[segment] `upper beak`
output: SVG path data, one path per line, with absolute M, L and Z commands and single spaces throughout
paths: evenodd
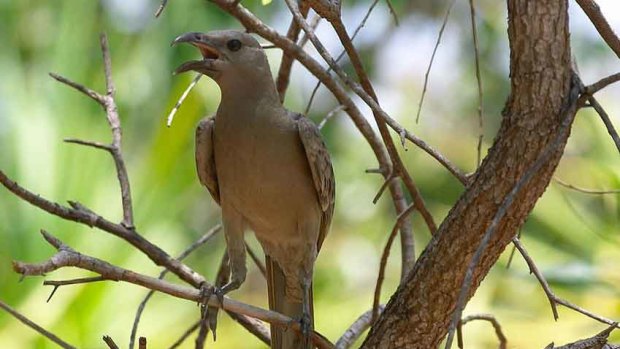
M 186 33 L 179 36 L 172 41 L 171 46 L 181 43 L 188 43 L 198 48 L 201 52 L 203 58 L 208 59 L 216 59 L 220 57 L 220 52 L 217 47 L 213 39 L 208 35 L 203 33 L 195 32 L 189 32 L 191 33 Z

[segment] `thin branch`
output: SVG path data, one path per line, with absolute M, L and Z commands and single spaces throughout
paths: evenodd
M 418 105 L 418 109 L 416 117 L 416 123 L 418 123 L 427 89 L 429 78 L 430 72 L 434 62 L 435 56 L 439 46 L 445 29 L 449 18 L 450 13 L 454 4 L 455 4 L 456 0 L 452 0 L 446 11 L 434 48 L 425 75 L 422 94 Z
M 140 337 L 139 340 L 139 349 L 146 349 L 147 347 L 147 342 L 146 337 Z
M 367 20 L 379 1 L 380 0 L 374 0 L 371 4 L 365 15 L 356 28 L 352 36 L 351 35 L 351 40 L 354 40 L 360 31 L 365 25 Z M 315 96 L 318 90 L 321 85 L 321 80 L 319 79 L 316 84 L 312 91 L 308 102 L 305 109 L 306 116 L 309 112 Z M 337 57 L 335 61 L 337 63 L 345 56 L 346 52 L 345 50 L 342 50 Z M 332 68 L 328 66 L 327 73 L 329 74 L 332 70 Z M 308 37 L 308 35 L 305 35 L 306 40 Z
M 246 241 L 245 243 L 246 249 L 251 258 L 263 276 L 264 277 L 266 277 L 266 268 L 264 264 L 256 253 Z
M 109 145 L 98 142 L 92 141 L 83 140 L 74 138 L 67 138 L 63 140 L 63 141 L 67 143 L 76 144 L 94 148 L 104 150 L 108 152 L 112 152 L 112 147 Z
M 320 129 L 322 129 L 327 122 L 328 121 L 335 115 L 340 112 L 346 109 L 346 107 L 342 105 L 338 105 L 338 106 L 330 111 L 321 121 L 318 125 L 317 127 Z
M 390 184 L 393 180 L 398 178 L 397 174 L 392 173 L 384 180 L 383 184 L 382 184 L 372 200 L 373 204 L 376 204 L 382 195 L 385 190 Z
M 469 0 L 470 9 L 471 25 L 474 46 L 475 68 L 478 92 L 478 123 L 479 131 L 477 147 L 477 167 L 479 167 L 481 163 L 481 151 L 484 134 L 483 105 L 483 97 L 482 82 L 480 70 L 480 66 L 479 47 L 477 30 L 476 25 L 476 13 L 474 0 Z
M 539 271 L 534 262 L 518 239 L 513 238 L 513 242 L 523 257 L 531 271 L 535 276 L 543 288 L 544 291 L 551 304 L 552 310 L 556 321 L 558 317 L 557 313 L 556 304 L 560 304 L 579 313 L 605 324 L 617 326 L 617 322 L 600 316 L 558 297 L 551 289 L 543 275 Z
M 294 60 L 292 56 L 283 53 L 276 80 L 276 89 L 282 102 L 284 101 L 285 95 L 289 84 L 289 80 Z M 292 19 L 287 32 L 286 36 L 290 41 L 296 42 L 298 38 L 301 29 L 294 19 Z M 301 12 L 304 18 L 308 16 L 309 7 L 306 2 L 301 2 Z M 315 19 L 321 16 L 315 15 Z M 315 21 L 316 25 L 318 25 L 318 21 Z M 303 45 L 299 46 L 303 48 Z
M 77 348 L 69 344 L 62 340 L 52 333 L 46 330 L 12 308 L 4 302 L 0 300 L 0 308 L 1 308 L 8 313 L 27 326 L 31 328 L 50 340 L 55 343 L 59 346 L 65 349 L 75 349 Z
M 43 285 L 48 286 L 54 286 L 52 291 L 45 302 L 49 302 L 52 298 L 60 286 L 80 284 L 98 282 L 107 280 L 106 278 L 99 276 L 95 277 L 90 277 L 82 278 L 67 280 L 53 281 L 55 280 L 48 280 L 44 281 Z
M 588 17 L 603 39 L 616 55 L 620 58 L 620 40 L 611 27 L 601 11 L 595 0 L 577 0 L 576 1 Z
M 395 238 L 397 232 L 400 227 L 406 219 L 411 212 L 415 209 L 415 206 L 412 204 L 398 216 L 386 243 L 381 258 L 379 271 L 375 288 L 373 300 L 372 315 L 372 323 L 374 324 L 378 318 L 379 314 L 380 302 L 381 291 L 388 259 L 390 252 L 391 246 Z
M 155 17 L 158 18 L 161 14 L 165 8 L 167 4 L 168 0 L 162 0 L 162 1 L 155 13 Z
M 91 89 L 57 74 L 50 72 L 49 75 L 57 81 L 69 86 L 78 91 L 84 94 L 92 99 L 105 108 L 105 100 L 104 96 Z
M 188 328 L 169 348 L 170 349 L 174 349 L 179 348 L 182 343 L 191 335 L 198 329 L 200 325 L 200 321 L 196 321 L 193 325 Z
M 372 319 L 373 309 L 370 309 L 358 317 L 350 326 L 338 340 L 335 345 L 336 349 L 347 349 L 351 347 L 372 324 Z M 378 313 L 381 314 L 386 306 L 380 305 L 378 308 Z
M 152 260 L 156 265 L 165 267 L 186 282 L 197 288 L 206 282 L 205 278 L 194 271 L 186 265 L 171 257 L 159 247 L 147 240 L 135 230 L 131 230 L 120 224 L 116 224 L 111 222 L 78 204 L 71 208 L 59 204 L 48 200 L 41 196 L 33 193 L 20 186 L 9 178 L 0 169 L 0 183 L 15 195 L 37 207 L 51 214 L 67 220 L 84 224 L 91 227 L 96 227 L 126 241 L 137 248 Z
M 585 87 L 585 93 L 591 95 L 593 95 L 604 88 L 619 81 L 620 81 L 620 73 L 616 73 L 601 79 L 598 81 L 590 85 Z
M 398 26 L 400 25 L 398 15 L 394 8 L 391 0 L 386 0 L 386 3 L 388 7 L 390 14 L 391 14 L 394 21 L 395 26 L 399 27 Z
M 499 342 L 499 349 L 506 349 L 507 345 L 507 341 L 506 337 L 503 332 L 501 325 L 493 315 L 489 314 L 477 314 L 475 315 L 471 315 L 466 317 L 461 320 L 461 325 L 465 325 L 469 322 L 477 320 L 487 321 L 490 322 L 494 329 Z
M 186 248 L 176 259 L 181 261 L 188 257 L 194 251 L 205 244 L 221 230 L 221 224 L 217 224 Z M 133 349 L 134 347 L 135 339 L 137 335 L 137 331 L 140 320 L 146 306 L 147 302 L 151 299 L 155 292 L 154 290 L 150 290 L 139 305 L 135 315 L 129 342 L 129 349 Z M 165 269 L 159 274 L 158 279 L 162 280 L 169 271 L 168 269 Z
M 609 194 L 616 194 L 620 193 L 620 189 L 610 190 L 596 190 L 579 187 L 563 181 L 558 178 L 554 178 L 554 181 L 560 185 L 567 188 L 586 194 L 602 195 Z
M 202 74 L 200 73 L 196 75 L 192 81 L 184 91 L 169 114 L 167 118 L 166 127 L 170 127 L 173 121 L 173 119 L 176 113 L 188 95 L 190 91 L 194 88 L 202 76 Z
M 110 336 L 104 335 L 102 339 L 103 339 L 104 343 L 105 342 L 109 349 L 119 349 L 118 345 L 116 344 Z
M 57 238 L 42 230 L 42 234 L 47 241 L 59 251 L 47 261 L 36 264 L 32 264 L 14 261 L 13 266 L 14 271 L 25 276 L 41 275 L 69 266 L 91 271 L 113 280 L 126 282 L 141 286 L 179 298 L 196 302 L 205 300 L 199 289 L 175 284 L 115 266 L 100 259 L 79 253 L 63 243 Z M 284 328 L 292 329 L 297 333 L 301 334 L 301 327 L 298 321 L 278 313 L 240 302 L 224 296 L 224 301 L 221 305 L 217 296 L 213 294 L 207 301 L 207 305 L 218 307 L 228 311 L 239 313 L 265 321 Z M 333 344 L 319 333 L 312 331 L 310 336 L 314 344 L 320 348 L 333 348 Z
M 620 152 L 620 137 L 618 133 L 613 125 L 609 116 L 603 108 L 593 96 L 589 96 L 588 99 L 589 104 L 594 108 L 605 125 L 608 132 L 615 144 L 618 151 Z
M 460 289 L 456 307 L 451 320 L 448 335 L 446 341 L 445 348 L 450 349 L 453 341 L 456 328 L 461 319 L 463 309 L 469 294 L 475 269 L 479 262 L 492 236 L 495 232 L 500 222 L 506 214 L 516 196 L 521 190 L 541 168 L 562 143 L 567 136 L 576 113 L 579 104 L 582 100 L 581 93 L 583 89 L 583 85 L 577 75 L 573 72 L 571 91 L 569 92 L 567 101 L 560 113 L 563 119 L 557 130 L 554 138 L 545 147 L 537 158 L 516 182 L 510 192 L 505 196 L 494 215 L 492 220 L 486 230 L 469 264 Z
M 531 258 L 521 243 L 519 239 L 515 237 L 512 241 L 514 245 L 520 253 L 526 262 L 530 270 L 530 273 L 533 273 L 538 280 L 550 303 L 550 304 L 554 318 L 557 321 L 559 317 L 555 300 L 555 297 L 548 283 Z

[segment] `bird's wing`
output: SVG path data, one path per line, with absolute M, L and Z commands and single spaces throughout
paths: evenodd
M 213 143 L 213 130 L 215 126 L 215 119 L 212 117 L 206 117 L 200 121 L 196 129 L 195 140 L 195 157 L 198 176 L 200 181 L 208 190 L 215 201 L 219 204 L 220 202 L 220 197 L 217 177 Z
M 333 216 L 335 199 L 335 179 L 330 156 L 317 126 L 311 121 L 302 115 L 296 114 L 294 117 L 297 123 L 299 136 L 302 142 L 311 172 L 319 203 L 323 213 L 321 223 L 319 238 L 317 244 L 319 249 L 327 233 Z

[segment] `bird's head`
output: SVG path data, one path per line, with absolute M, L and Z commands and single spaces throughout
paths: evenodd
M 204 59 L 185 62 L 175 70 L 175 74 L 189 71 L 195 71 L 210 77 L 220 85 L 238 82 L 251 83 L 256 79 L 268 78 L 272 79 L 266 56 L 259 42 L 251 35 L 243 32 L 231 30 L 215 31 L 207 33 L 192 32 L 180 35 L 171 44 L 175 45 L 181 43 L 188 43 L 198 48 Z

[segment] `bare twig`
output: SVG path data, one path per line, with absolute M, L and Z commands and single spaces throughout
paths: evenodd
M 370 309 L 359 316 L 343 334 L 338 340 L 334 346 L 338 349 L 346 349 L 350 348 L 361 335 L 370 327 L 372 323 L 372 319 L 373 309 Z M 379 315 L 381 314 L 385 306 L 383 305 L 379 305 L 378 310 Z
M 200 73 L 196 75 L 192 81 L 184 91 L 175 105 L 168 115 L 167 120 L 166 127 L 170 127 L 173 121 L 173 119 L 176 113 L 188 95 L 190 91 L 194 88 L 202 76 L 202 74 Z
M 263 276 L 266 277 L 266 268 L 264 264 L 261 260 L 256 252 L 252 249 L 250 245 L 245 242 L 246 249 L 251 258 Z
M 25 276 L 41 275 L 61 268 L 70 266 L 94 272 L 109 279 L 126 282 L 141 286 L 179 298 L 189 300 L 194 302 L 203 301 L 203 296 L 198 289 L 175 284 L 118 267 L 99 259 L 79 253 L 63 243 L 57 238 L 42 230 L 43 237 L 59 251 L 47 261 L 37 264 L 32 264 L 14 261 L 12 266 L 16 272 Z M 301 334 L 301 327 L 299 322 L 284 315 L 240 302 L 224 296 L 224 301 L 221 305 L 217 296 L 212 295 L 207 302 L 208 305 L 222 308 L 227 311 L 235 312 L 259 319 L 282 327 L 291 329 Z M 324 337 L 313 330 L 310 337 L 318 348 L 334 348 L 332 344 Z
M 554 294 L 546 280 L 533 261 L 521 243 L 519 239 L 515 237 L 512 241 L 514 245 L 521 254 L 525 260 L 528 265 L 530 272 L 534 274 L 538 280 L 550 303 L 550 304 L 554 318 L 556 322 L 559 317 L 555 300 Z
M 582 102 L 581 94 L 583 86 L 577 75 L 573 73 L 573 79 L 571 89 L 568 95 L 567 101 L 560 113 L 563 119 L 557 130 L 555 136 L 545 147 L 537 158 L 516 182 L 510 192 L 505 196 L 494 215 L 492 220 L 486 230 L 469 264 L 460 289 L 455 311 L 454 311 L 450 325 L 448 335 L 446 341 L 445 348 L 450 349 L 452 344 L 456 328 L 461 319 L 462 313 L 465 303 L 468 298 L 475 268 L 478 264 L 491 238 L 516 196 L 520 191 L 540 169 L 557 148 L 561 145 L 568 133 L 575 116 L 578 105 Z
M 106 278 L 99 276 L 96 277 L 90 277 L 82 278 L 67 280 L 62 280 L 58 281 L 48 280 L 44 281 L 43 285 L 50 286 L 54 286 L 52 291 L 49 296 L 46 302 L 49 302 L 57 290 L 60 286 L 80 284 L 96 282 L 108 280 Z
M 619 81 L 620 81 L 620 73 L 616 73 L 601 79 L 598 81 L 590 85 L 585 87 L 585 93 L 591 95 L 592 95 L 606 87 Z
M 285 94 L 289 84 L 289 79 L 294 59 L 292 56 L 283 54 L 276 80 L 276 89 L 282 103 L 284 100 Z M 291 41 L 296 42 L 298 38 L 301 29 L 294 19 L 292 19 L 288 29 L 286 37 Z M 308 16 L 309 7 L 305 1 L 300 3 L 300 10 L 304 18 Z M 314 18 L 320 18 L 317 14 Z M 316 21 L 316 25 L 318 25 L 318 21 Z M 299 46 L 303 48 L 303 45 Z
M 555 347 L 553 342 L 544 349 L 616 349 L 620 348 L 620 345 L 609 344 L 607 340 L 611 332 L 617 328 L 617 323 L 615 323 L 610 326 L 604 330 L 592 337 L 561 346 L 559 347 Z
M 338 105 L 338 106 L 329 112 L 328 113 L 321 121 L 318 125 L 317 127 L 320 129 L 322 129 L 329 119 L 330 119 L 335 115 L 340 112 L 346 109 L 347 108 L 342 105 Z
M 586 194 L 604 195 L 607 194 L 616 194 L 620 193 L 620 189 L 612 190 L 596 190 L 579 187 L 563 181 L 558 178 L 554 178 L 554 181 L 560 185 L 567 188 Z
M 483 106 L 483 96 L 482 83 L 480 69 L 479 47 L 477 30 L 476 25 L 476 13 L 474 0 L 469 0 L 470 9 L 471 25 L 474 46 L 475 68 L 478 92 L 478 123 L 479 131 L 477 147 L 477 167 L 479 167 L 481 162 L 481 151 L 484 133 Z
M 46 330 L 12 308 L 2 301 L 0 299 L 0 308 L 1 308 L 8 313 L 27 326 L 31 328 L 55 343 L 59 346 L 65 349 L 76 349 L 75 347 L 69 344 L 62 340 L 52 333 Z
M 507 340 L 502 330 L 501 325 L 493 315 L 489 314 L 477 314 L 471 315 L 466 317 L 461 320 L 461 325 L 465 325 L 467 323 L 472 321 L 477 320 L 487 321 L 491 323 L 494 329 L 499 342 L 499 349 L 506 349 L 507 345 Z
M 104 335 L 102 339 L 103 339 L 104 343 L 105 342 L 109 349 L 119 349 L 118 345 L 116 344 L 110 336 Z
M 90 147 L 107 151 L 108 152 L 112 152 L 112 147 L 109 145 L 98 142 L 78 139 L 72 138 L 66 138 L 68 139 L 64 139 L 64 142 L 68 143 L 81 145 Z
M 382 184 L 372 200 L 373 204 L 376 204 L 382 195 L 386 188 L 390 185 L 393 180 L 397 179 L 398 176 L 396 174 L 392 173 L 389 177 L 384 180 L 383 184 Z
M 217 224 L 189 246 L 176 258 L 179 262 L 188 257 L 194 251 L 205 244 L 221 230 L 221 225 Z M 147 303 L 151 299 L 155 292 L 154 290 L 150 290 L 139 305 L 135 315 L 129 342 L 129 349 L 133 349 L 139 323 Z M 168 269 L 164 269 L 158 277 L 161 281 L 169 271 Z
M 399 26 L 400 25 L 398 15 L 394 8 L 391 0 L 386 0 L 386 3 L 388 7 L 389 11 L 393 18 L 395 26 Z
M 147 347 L 147 342 L 146 337 L 140 337 L 139 340 L 139 349 L 146 349 Z
M 609 116 L 603 108 L 593 96 L 589 96 L 588 99 L 589 104 L 594 108 L 605 125 L 608 132 L 615 144 L 620 153 L 620 137 L 618 133 L 613 125 Z
M 351 35 L 351 40 L 354 40 L 360 31 L 365 25 L 372 12 L 376 6 L 379 0 L 374 0 L 371 4 L 365 15 L 356 28 L 352 36 Z M 319 79 L 316 84 L 311 93 L 309 100 L 305 109 L 305 114 L 307 115 L 310 109 L 313 102 L 315 96 L 318 90 L 321 85 L 321 80 Z M 342 50 L 337 57 L 335 61 L 338 62 L 345 56 L 346 52 L 345 50 Z M 332 68 L 328 66 L 327 73 L 329 74 L 332 70 Z M 306 34 L 304 38 L 309 38 Z
M 182 343 L 192 334 L 198 329 L 200 325 L 200 321 L 197 321 L 185 331 L 168 349 L 172 349 L 179 348 Z
M 558 297 L 551 289 L 541 272 L 539 271 L 534 262 L 527 252 L 524 247 L 517 238 L 513 238 L 513 242 L 523 257 L 531 271 L 535 276 L 543 288 L 544 291 L 551 304 L 552 310 L 556 321 L 558 317 L 557 313 L 556 304 L 560 304 L 595 320 L 605 324 L 617 326 L 617 322 L 600 316 Z
M 386 268 L 391 246 L 398 230 L 403 223 L 411 212 L 415 209 L 415 206 L 412 204 L 398 216 L 386 243 L 381 258 L 380 266 L 376 284 L 375 289 L 373 300 L 372 315 L 372 323 L 374 324 L 378 318 L 379 314 L 379 308 L 381 292 L 383 282 Z
M 7 177 L 5 173 L 0 170 L 0 183 L 17 196 L 37 207 L 51 214 L 67 220 L 84 224 L 92 227 L 94 226 L 126 241 L 137 248 L 151 259 L 157 266 L 164 266 L 180 278 L 195 287 L 197 287 L 206 282 L 203 276 L 194 271 L 186 265 L 171 257 L 159 247 L 147 240 L 135 230 L 132 230 L 120 224 L 113 223 L 100 216 L 79 204 L 69 202 L 74 206 L 70 208 L 48 200 L 41 196 L 33 193 L 22 187 Z
M 99 104 L 105 109 L 105 103 L 104 96 L 91 89 L 57 74 L 49 72 L 49 75 L 57 81 L 67 85 L 82 93 L 86 95 L 95 101 Z
M 155 17 L 158 18 L 160 16 L 167 4 L 168 0 L 162 0 L 162 1 L 155 13 Z
M 442 37 L 448 21 L 450 13 L 454 4 L 455 4 L 456 0 L 452 0 L 446 11 L 442 24 L 440 28 L 436 42 L 426 71 L 425 76 L 421 97 L 418 105 L 418 109 L 416 117 L 416 123 L 418 123 L 427 89 L 430 72 L 433 64 L 435 56 L 441 41 Z
M 576 0 L 576 1 L 588 17 L 603 39 L 620 59 L 620 40 L 611 27 L 602 13 L 596 1 L 592 0 Z

